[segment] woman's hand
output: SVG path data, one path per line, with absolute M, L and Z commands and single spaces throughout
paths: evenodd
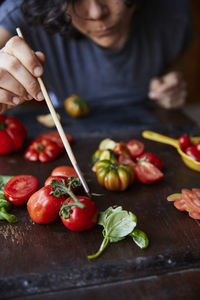
M 171 72 L 162 77 L 151 80 L 150 85 L 149 98 L 150 98 L 158 102 L 159 105 L 167 109 L 179 108 L 180 107 L 184 104 L 186 100 L 187 94 L 186 84 L 182 77 L 180 73 L 176 72 Z
M 35 99 L 39 101 L 43 100 L 44 98 L 37 80 L 37 77 L 41 76 L 43 72 L 43 64 L 45 60 L 44 54 L 40 52 L 34 52 L 27 44 L 23 39 L 17 36 L 15 36 L 10 39 L 0 51 L 0 113 L 4 113 L 7 109 L 22 103 L 27 100 Z

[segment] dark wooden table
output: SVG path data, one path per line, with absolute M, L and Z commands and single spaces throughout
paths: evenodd
M 169 112 L 153 107 L 148 107 L 142 112 L 139 107 L 130 113 L 130 107 L 123 113 L 117 113 L 111 108 L 107 108 L 99 114 L 95 113 L 85 119 L 77 120 L 67 117 L 62 109 L 58 109 L 62 116 L 63 123 L 66 130 L 71 133 L 74 139 L 73 150 L 93 192 L 105 194 L 100 198 L 94 198 L 100 210 L 104 210 L 111 205 L 121 205 L 125 209 L 134 212 L 138 218 L 138 227 L 147 233 L 150 239 L 150 244 L 147 249 L 142 250 L 134 244 L 130 238 L 111 244 L 99 258 L 89 261 L 86 255 L 95 253 L 102 240 L 102 228 L 98 226 L 85 232 L 73 232 L 66 230 L 59 219 L 47 225 L 34 224 L 30 219 L 25 206 L 15 208 L 11 211 L 20 219 L 17 224 L 0 223 L 0 299 L 93 299 L 169 299 L 200 299 L 200 223 L 190 218 L 187 213 L 176 210 L 173 205 L 166 200 L 167 196 L 184 188 L 200 187 L 200 173 L 187 168 L 182 162 L 175 149 L 170 146 L 142 139 L 141 132 L 145 129 L 157 131 L 176 138 L 181 134 L 186 133 L 193 135 L 200 135 L 200 128 L 178 111 Z M 123 192 L 108 192 L 98 185 L 94 174 L 91 170 L 91 155 L 97 148 L 100 141 L 106 137 L 125 142 L 132 138 L 137 138 L 143 140 L 147 151 L 151 151 L 161 157 L 164 164 L 164 180 L 150 185 L 144 185 L 136 182 L 127 190 Z M 27 174 L 35 175 L 38 179 L 41 187 L 53 168 L 59 165 L 70 164 L 66 154 L 62 154 L 58 159 L 46 164 L 29 162 L 23 159 L 24 149 L 17 153 L 0 157 L 0 174 L 8 175 Z M 48 130 L 36 122 L 35 116 L 39 113 L 46 112 L 45 108 L 37 106 L 32 108 L 26 106 L 22 109 L 17 109 L 12 112 L 21 119 L 28 128 L 29 140 L 41 132 Z

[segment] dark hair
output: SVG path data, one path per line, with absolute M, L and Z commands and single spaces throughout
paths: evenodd
M 25 17 L 30 25 L 40 24 L 48 31 L 53 33 L 58 32 L 62 35 L 63 34 L 69 33 L 75 37 L 77 33 L 71 24 L 71 20 L 70 16 L 66 14 L 68 4 L 72 4 L 77 0 L 43 0 L 45 1 L 37 0 L 24 0 L 21 5 L 22 11 Z M 121 0 L 129 7 L 135 4 L 140 0 Z

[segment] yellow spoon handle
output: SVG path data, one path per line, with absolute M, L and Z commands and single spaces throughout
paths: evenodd
M 175 148 L 179 148 L 179 145 L 178 140 L 172 138 L 152 131 L 143 131 L 142 134 L 143 137 L 151 140 L 163 143 L 168 144 L 175 147 Z

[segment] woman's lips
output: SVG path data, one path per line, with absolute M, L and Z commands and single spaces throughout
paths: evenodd
M 116 27 L 114 26 L 110 27 L 109 27 L 105 29 L 98 30 L 94 33 L 99 37 L 107 36 L 113 33 L 114 31 L 115 33 Z

